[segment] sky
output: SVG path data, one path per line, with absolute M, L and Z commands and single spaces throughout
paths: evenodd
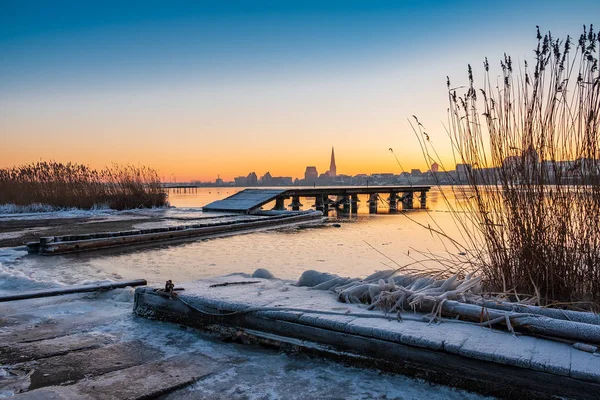
M 258 1 L 60 1 L 0 0 L 0 168 L 43 160 L 72 161 L 98 168 L 115 163 L 154 167 L 166 181 L 230 179 L 254 171 L 259 175 L 303 177 L 305 166 L 315 165 L 320 173 L 328 170 L 331 147 L 335 147 L 338 174 L 403 172 L 388 148 L 392 148 L 404 168 L 428 169 L 408 120 L 415 114 L 424 125 L 446 166 L 453 163 L 444 126 L 447 106 L 446 75 L 458 85 L 466 82 L 466 66 L 472 63 L 476 77 L 482 77 L 484 57 L 497 65 L 505 52 L 516 60 L 533 59 L 536 25 L 556 36 L 579 36 L 583 24 L 600 23 L 600 0 L 546 1 L 375 1 Z

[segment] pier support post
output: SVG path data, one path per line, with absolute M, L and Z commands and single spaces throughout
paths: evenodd
M 357 194 L 352 194 L 351 199 L 351 212 L 354 214 L 356 214 L 358 210 L 358 204 L 360 200 L 359 199 Z
M 273 209 L 273 210 L 277 210 L 282 211 L 280 210 L 285 210 L 284 202 L 285 198 L 283 197 L 277 197 L 275 201 L 275 206 Z
M 342 211 L 344 214 L 348 214 L 350 213 L 350 209 L 351 201 L 350 197 L 346 195 L 342 195 L 340 200 L 339 202 L 342 206 Z
M 329 206 L 330 206 L 332 202 L 327 195 L 323 195 L 322 200 L 323 198 L 323 213 L 326 217 L 328 215 L 329 211 Z
M 293 211 L 299 211 L 302 204 L 300 203 L 299 196 L 293 196 L 292 199 L 291 207 Z
M 324 200 L 323 195 L 317 195 L 315 198 L 315 209 L 318 211 L 324 212 Z
M 375 194 L 371 194 L 368 201 L 369 209 L 369 213 L 372 214 L 377 214 L 378 198 L 378 194 L 374 193 Z
M 422 209 L 424 209 L 426 208 L 427 192 L 428 191 L 421 191 L 420 196 L 420 205 Z
M 411 190 L 410 192 L 407 192 L 404 194 L 402 202 L 403 202 L 403 209 L 413 209 L 413 202 L 414 194 Z
M 389 207 L 389 213 L 396 213 L 397 211 L 397 199 L 398 197 L 396 192 L 391 192 L 389 198 L 388 197 Z

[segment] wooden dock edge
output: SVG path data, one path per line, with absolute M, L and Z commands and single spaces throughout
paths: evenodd
M 453 387 L 502 398 L 550 399 L 554 398 L 595 399 L 600 391 L 600 384 L 549 373 L 484 361 L 444 352 L 316 327 L 300 323 L 273 319 L 255 313 L 218 317 L 200 313 L 192 309 L 179 300 L 161 296 L 152 288 L 145 287 L 136 289 L 135 296 L 134 313 L 147 318 L 177 323 L 217 333 L 223 336 L 278 347 L 284 350 L 300 350 L 346 363 L 393 372 Z M 218 313 L 219 309 L 206 309 L 212 313 Z
M 314 211 L 289 215 L 279 215 L 259 220 L 220 224 L 209 226 L 176 230 L 167 230 L 149 233 L 119 235 L 117 231 L 114 236 L 68 241 L 53 241 L 49 237 L 39 243 L 29 243 L 28 247 L 31 252 L 38 253 L 42 255 L 52 255 L 104 249 L 109 248 L 170 242 L 183 241 L 222 236 L 239 233 L 243 233 L 261 229 L 273 229 L 295 225 L 322 222 L 324 217 L 321 212 Z

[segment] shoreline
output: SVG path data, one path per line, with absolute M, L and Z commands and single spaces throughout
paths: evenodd
M 296 286 L 287 281 L 255 278 L 233 275 L 178 284 L 184 289 L 174 299 L 149 287 L 137 288 L 135 294 L 135 313 L 146 318 L 168 321 L 211 331 L 234 339 L 242 336 L 252 343 L 270 344 L 282 349 L 298 348 L 334 358 L 341 357 L 359 364 L 421 378 L 434 382 L 503 398 L 525 397 L 532 398 L 595 398 L 600 388 L 600 357 L 577 349 L 565 343 L 529 336 L 514 336 L 506 331 L 488 329 L 474 324 L 445 322 L 435 324 L 424 322 L 420 313 L 403 312 L 404 318 L 400 321 L 379 311 L 367 311 L 362 305 L 340 303 L 328 291 Z

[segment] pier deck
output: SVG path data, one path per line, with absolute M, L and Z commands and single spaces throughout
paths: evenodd
M 426 208 L 426 194 L 432 188 L 429 186 L 371 186 L 325 187 L 282 189 L 246 189 L 224 199 L 215 201 L 203 207 L 204 211 L 232 212 L 249 214 L 259 210 L 264 205 L 274 201 L 276 202 L 274 209 L 279 210 L 284 209 L 283 202 L 289 198 L 293 199 L 291 206 L 293 210 L 300 210 L 299 197 L 315 198 L 315 208 L 320 211 L 326 210 L 329 204 L 328 200 L 329 196 L 338 196 L 338 204 L 344 206 L 350 211 L 350 207 L 355 208 L 358 201 L 357 195 L 367 195 L 371 196 L 370 202 L 376 202 L 378 194 L 390 194 L 388 199 L 391 212 L 396 210 L 398 199 L 403 203 L 403 209 L 412 209 L 415 193 L 419 192 L 421 208 Z
M 202 239 L 251 232 L 258 230 L 273 229 L 297 225 L 321 223 L 323 219 L 322 212 L 312 211 L 278 212 L 264 212 L 260 215 L 238 215 L 224 214 L 220 217 L 215 217 L 200 219 L 200 223 L 187 225 L 164 226 L 156 228 L 140 229 L 112 232 L 102 232 L 90 234 L 74 235 L 48 236 L 39 238 L 39 240 L 27 243 L 28 252 L 44 255 L 52 255 L 104 249 L 109 248 L 139 245 L 153 245 L 157 243 L 171 242 Z
M 261 206 L 270 202 L 286 192 L 285 190 L 255 189 L 246 189 L 224 199 L 215 201 L 203 207 L 203 211 L 235 212 L 238 213 L 248 213 L 260 208 Z
M 136 289 L 135 312 L 140 315 L 223 332 L 232 331 L 234 335 L 253 338 L 260 342 L 283 344 L 331 355 L 335 358 L 354 359 L 357 363 L 392 370 L 432 381 L 506 398 L 595 398 L 600 388 L 600 357 L 575 349 L 568 344 L 525 336 L 515 337 L 509 333 L 458 322 L 453 323 L 429 324 L 418 314 L 404 312 L 402 322 L 387 317 L 378 311 L 368 311 L 359 305 L 338 303 L 332 293 L 297 286 L 285 281 L 229 276 L 181 284 L 185 289 L 178 298 L 172 299 L 159 296 L 149 288 Z M 253 307 L 251 312 L 242 311 Z

